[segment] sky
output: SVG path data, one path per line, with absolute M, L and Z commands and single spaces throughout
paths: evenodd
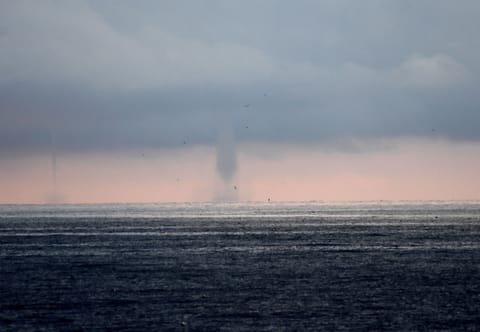
M 0 203 L 209 201 L 214 200 L 344 201 L 349 200 L 423 200 L 480 199 L 480 178 L 476 173 L 480 165 L 480 43 L 476 42 L 480 28 L 480 3 L 476 0 L 366 0 L 232 1 L 227 0 L 183 1 L 64 0 L 16 1 L 0 0 Z

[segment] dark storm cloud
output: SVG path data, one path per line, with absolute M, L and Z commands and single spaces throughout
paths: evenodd
M 50 132 L 54 130 L 58 148 L 67 150 L 118 149 L 133 147 L 176 147 L 184 144 L 216 144 L 219 113 L 228 112 L 232 118 L 237 142 L 329 143 L 340 139 L 443 135 L 446 139 L 480 139 L 480 98 L 478 93 L 480 64 L 480 44 L 475 43 L 479 29 L 480 3 L 474 0 L 450 1 L 378 1 L 180 1 L 129 1 L 10 1 L 0 5 L 0 151 L 26 151 L 49 147 Z

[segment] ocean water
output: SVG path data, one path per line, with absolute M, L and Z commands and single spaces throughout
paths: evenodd
M 69 205 L 0 205 L 0 331 L 347 331 L 480 331 L 480 202 L 375 202 L 330 204 L 312 203 L 276 203 Z

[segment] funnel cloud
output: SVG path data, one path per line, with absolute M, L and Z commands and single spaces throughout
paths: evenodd
M 220 117 L 218 132 L 218 138 L 216 154 L 216 169 L 221 181 L 221 185 L 216 196 L 218 200 L 236 200 L 238 196 L 236 185 L 233 184 L 237 169 L 237 159 L 235 142 L 232 119 L 229 113 L 228 113 Z
M 216 160 L 216 164 L 218 173 L 224 181 L 230 181 L 234 178 L 237 168 L 237 160 L 233 129 L 231 122 L 225 121 L 219 129 L 217 151 Z

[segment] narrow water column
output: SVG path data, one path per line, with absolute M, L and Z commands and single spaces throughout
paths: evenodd
M 234 201 L 238 200 L 238 188 L 234 181 L 237 170 L 237 162 L 236 147 L 233 124 L 232 114 L 227 111 L 218 114 L 218 132 L 216 154 L 216 169 L 221 183 L 217 186 L 216 195 L 216 200 L 223 201 Z

